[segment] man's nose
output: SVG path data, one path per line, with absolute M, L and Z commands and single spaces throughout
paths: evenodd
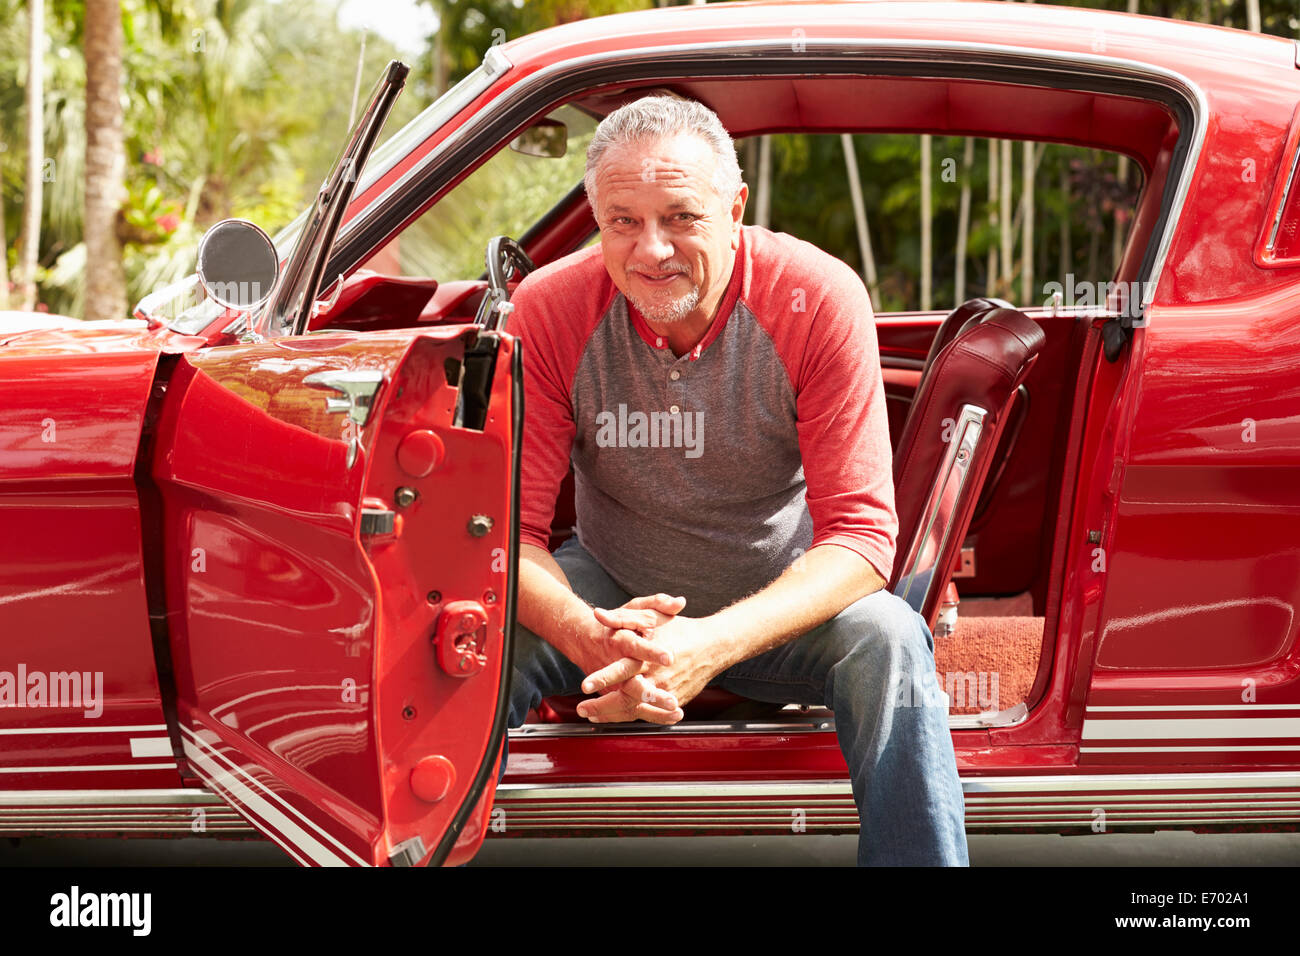
M 656 223 L 647 223 L 640 233 L 635 251 L 639 260 L 646 263 L 655 265 L 671 259 L 673 255 L 673 247 L 665 231 Z

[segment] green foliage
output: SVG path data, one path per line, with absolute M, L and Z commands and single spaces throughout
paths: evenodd
M 197 241 L 209 224 L 231 215 L 251 217 L 273 233 L 292 219 L 309 201 L 323 179 L 348 125 L 361 36 L 338 26 L 334 10 L 313 0 L 123 0 L 126 193 L 119 228 L 132 303 L 156 286 L 159 277 L 179 277 L 192 270 Z M 84 180 L 84 62 L 80 46 L 84 4 L 75 0 L 52 0 L 47 9 L 45 153 L 53 162 L 47 175 L 38 280 L 41 303 L 52 311 L 77 314 L 85 253 L 80 246 Z M 25 148 L 23 90 L 26 80 L 26 12 L 21 0 L 0 0 L 0 75 L 17 77 L 17 84 L 0 83 L 0 189 L 5 190 L 5 238 L 12 249 L 22 213 Z M 399 54 L 373 34 L 367 38 L 362 97 L 384 63 Z M 402 97 L 389 122 L 390 131 L 405 123 L 423 104 L 416 98 Z

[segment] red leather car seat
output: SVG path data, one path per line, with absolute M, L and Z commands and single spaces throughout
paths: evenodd
M 889 586 L 913 606 L 933 629 L 940 600 L 959 555 L 960 548 L 1015 399 L 1046 339 L 1042 329 L 1022 312 L 975 299 L 956 310 L 949 321 L 964 320 L 947 341 L 934 344 L 894 456 L 894 478 L 899 531 L 895 563 Z
M 1006 424 L 972 516 L 972 521 L 977 520 L 989 504 L 1012 453 L 1021 428 L 1027 416 L 1030 396 L 1025 386 L 1021 385 L 1017 390 L 1006 418 Z M 941 324 L 932 341 L 922 371 L 922 379 L 936 358 L 958 333 L 970 318 L 994 308 L 1015 308 L 1011 303 L 999 298 L 977 297 L 968 300 L 952 311 Z

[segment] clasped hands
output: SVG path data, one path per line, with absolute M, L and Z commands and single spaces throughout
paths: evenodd
M 660 724 L 673 724 L 684 718 L 683 708 L 721 671 L 716 653 L 710 653 L 711 635 L 706 619 L 681 617 L 686 598 L 660 594 L 634 598 L 618 609 L 594 608 L 590 638 L 575 658 L 575 663 L 587 674 L 581 687 L 584 693 L 601 695 L 578 704 L 577 715 L 595 722 L 617 722 L 641 719 Z

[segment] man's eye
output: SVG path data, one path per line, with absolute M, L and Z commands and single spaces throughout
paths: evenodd
M 692 221 L 698 218 L 697 214 L 684 212 L 676 215 L 675 218 L 679 221 L 687 222 Z

